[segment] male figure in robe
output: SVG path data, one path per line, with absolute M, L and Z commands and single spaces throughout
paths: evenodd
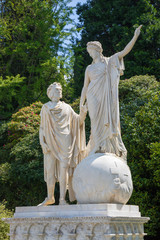
M 70 201 L 74 201 L 75 199 L 74 193 L 72 187 L 72 178 L 74 169 L 84 156 L 86 146 L 85 139 L 84 120 L 86 116 L 86 108 L 81 109 L 80 115 L 76 114 L 70 105 L 69 105 L 59 100 L 62 98 L 62 86 L 58 83 L 55 82 L 49 86 L 47 90 L 47 95 L 52 100 L 43 105 L 40 115 L 41 115 L 41 120 L 39 136 L 40 136 L 40 144 L 41 144 L 44 156 L 44 179 L 47 185 L 47 189 L 48 195 L 46 199 L 38 206 L 44 206 L 55 203 L 54 195 L 55 183 L 59 180 L 60 188 L 60 204 L 66 204 L 65 199 L 66 190 L 68 185 L 69 189 L 69 193 Z

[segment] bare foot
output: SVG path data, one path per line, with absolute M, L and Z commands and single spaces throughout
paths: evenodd
M 44 198 L 46 199 L 41 203 L 37 206 L 45 206 L 50 205 L 55 203 L 55 200 L 53 199 Z

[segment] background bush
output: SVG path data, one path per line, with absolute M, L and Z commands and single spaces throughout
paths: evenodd
M 13 215 L 13 213 L 5 207 L 5 202 L 1 203 L 0 204 L 0 240 L 9 240 L 9 235 L 8 237 L 9 229 L 9 225 L 2 220 L 4 218 L 11 218 Z
M 134 190 L 131 198 L 128 204 L 138 204 L 143 217 L 144 216 L 150 217 L 150 221 L 146 225 L 146 231 L 148 235 L 144 238 L 148 239 L 159 240 L 158 233 L 160 226 L 160 157 L 160 145 L 159 141 L 160 131 L 160 89 L 159 84 L 153 76 L 149 76 L 136 76 L 129 79 L 121 81 L 119 89 L 120 101 L 121 124 L 122 130 L 122 138 L 127 149 L 128 153 L 127 161 L 132 174 Z

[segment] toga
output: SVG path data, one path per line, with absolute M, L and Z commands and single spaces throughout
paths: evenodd
M 59 176 L 59 165 L 60 161 L 64 166 L 64 167 L 68 167 L 70 171 L 70 175 L 72 175 L 74 169 L 84 156 L 83 155 L 86 147 L 85 140 L 85 136 L 84 123 L 80 126 L 80 116 L 74 112 L 70 105 L 63 102 L 59 101 L 54 108 L 51 101 L 43 105 L 40 115 L 41 115 L 41 124 L 40 126 L 43 131 L 43 136 L 45 136 L 45 141 L 53 157 L 50 166 L 48 166 L 47 154 L 44 155 L 44 178 L 47 183 L 47 173 L 46 168 L 51 167 L 54 160 L 54 165 L 57 165 L 54 169 L 54 177 L 58 182 Z
M 89 153 L 100 151 L 104 152 L 113 153 L 121 157 L 126 160 L 127 151 L 122 141 L 121 135 L 120 124 L 119 104 L 118 89 L 119 82 L 120 76 L 124 70 L 124 66 L 123 59 L 120 61 L 117 54 L 115 54 L 109 58 L 103 57 L 102 63 L 94 63 L 88 66 L 87 69 L 90 81 L 87 92 L 87 101 L 89 114 L 91 121 L 91 134 L 89 143 L 87 147 Z

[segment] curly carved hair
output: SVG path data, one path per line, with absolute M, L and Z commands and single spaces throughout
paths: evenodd
M 54 96 L 51 96 L 50 91 L 51 93 L 51 89 L 56 87 L 57 85 L 61 87 L 62 88 L 61 84 L 57 82 L 53 82 L 55 83 L 50 84 L 48 88 L 47 89 L 47 94 L 48 98 L 52 99 L 50 98 Z

